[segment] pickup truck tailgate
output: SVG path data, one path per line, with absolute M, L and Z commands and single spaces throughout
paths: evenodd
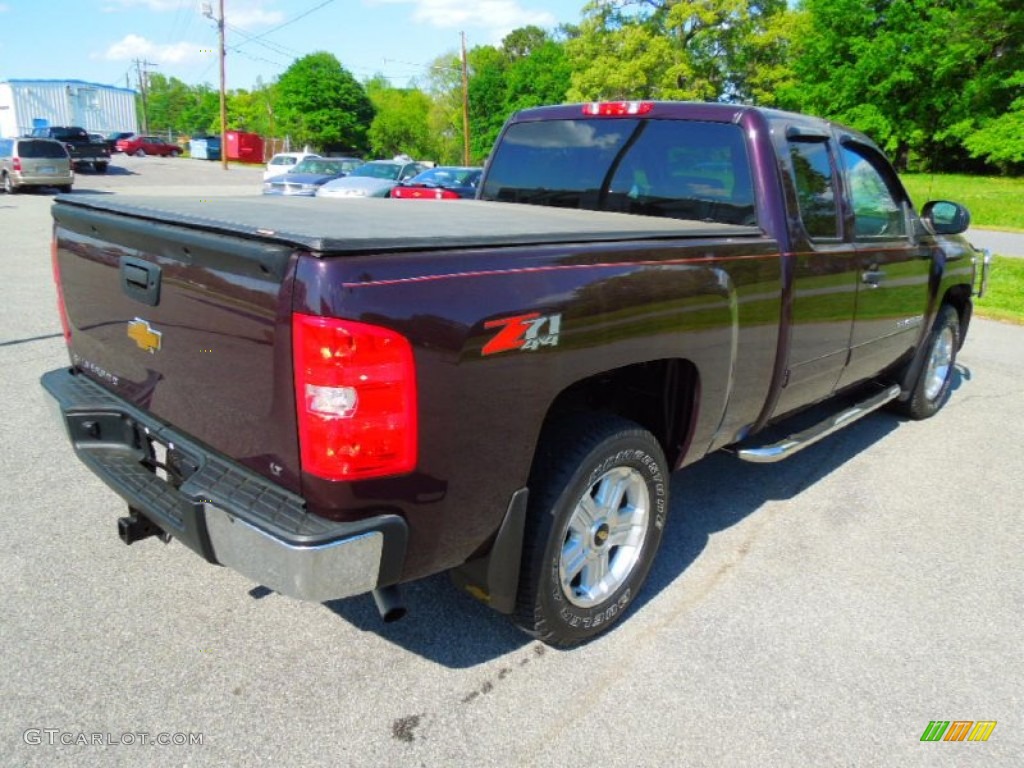
M 55 206 L 55 258 L 70 327 L 70 352 L 73 365 L 99 384 L 139 408 L 289 490 L 299 492 L 299 468 L 292 379 L 290 317 L 294 247 L 163 222 L 61 199 Z

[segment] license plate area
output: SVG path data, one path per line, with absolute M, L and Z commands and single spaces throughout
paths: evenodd
M 146 449 L 146 457 L 143 462 L 155 475 L 176 489 L 198 469 L 197 462 L 171 442 L 164 441 L 153 433 L 148 427 L 142 427 L 143 443 Z

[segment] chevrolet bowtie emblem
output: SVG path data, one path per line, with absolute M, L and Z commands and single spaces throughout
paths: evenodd
M 133 321 L 129 322 L 127 332 L 128 337 L 135 341 L 139 348 L 149 352 L 154 353 L 161 348 L 161 333 L 152 329 L 147 321 L 136 317 Z

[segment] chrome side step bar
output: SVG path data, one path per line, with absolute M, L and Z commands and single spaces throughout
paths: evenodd
M 809 428 L 770 445 L 739 449 L 736 453 L 741 460 L 757 463 L 774 463 L 789 457 L 877 410 L 899 397 L 901 391 L 899 385 L 893 385 L 878 394 L 855 405 Z

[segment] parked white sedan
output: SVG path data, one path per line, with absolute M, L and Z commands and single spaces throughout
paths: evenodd
M 306 152 L 282 152 L 274 155 L 267 164 L 263 176 L 264 181 L 291 171 L 297 163 L 307 157 L 320 157 L 314 153 Z
M 428 168 L 426 164 L 415 162 L 391 161 L 378 160 L 366 163 L 346 176 L 326 183 L 319 187 L 316 193 L 316 197 L 388 197 L 391 189 L 401 181 L 411 178 Z

